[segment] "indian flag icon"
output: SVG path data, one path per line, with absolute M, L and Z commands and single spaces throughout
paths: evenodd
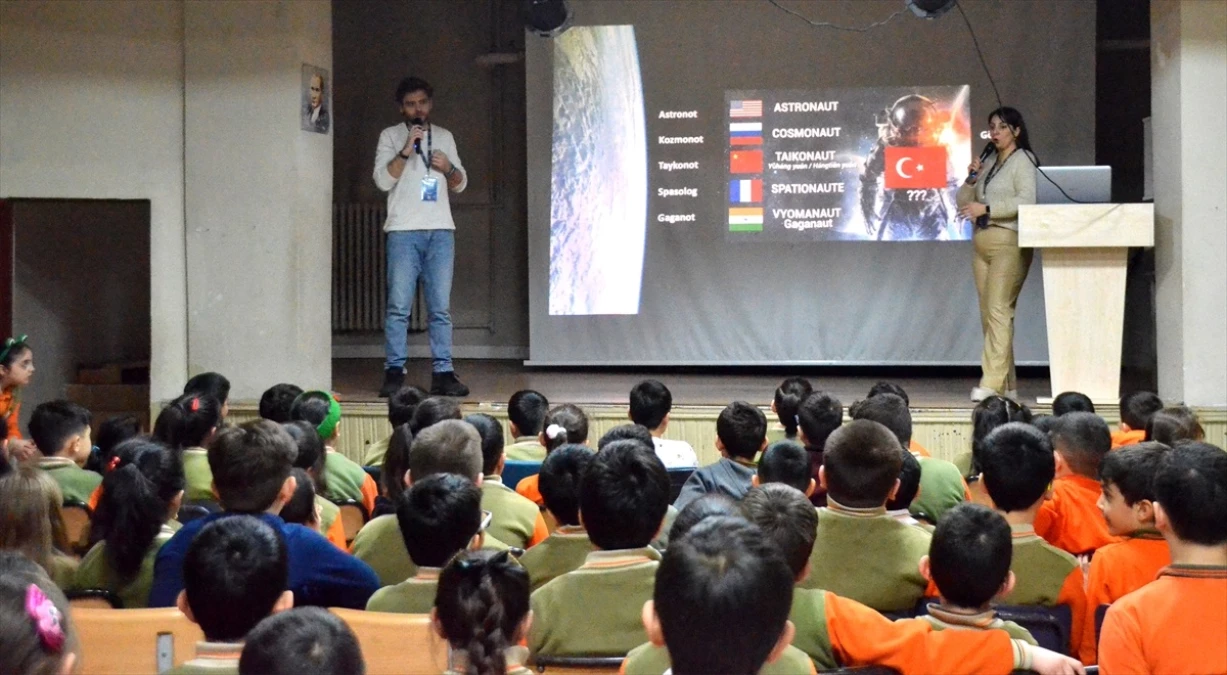
M 759 207 L 735 207 L 729 209 L 729 230 L 732 232 L 761 232 L 763 228 L 764 217 L 763 216 L 763 208 Z

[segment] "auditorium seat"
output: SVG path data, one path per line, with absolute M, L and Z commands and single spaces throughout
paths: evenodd
M 369 516 L 363 504 L 354 500 L 346 500 L 341 502 L 335 502 L 339 508 L 339 517 L 341 518 L 347 545 L 352 543 L 358 532 L 365 524 L 369 520 Z
M 540 473 L 541 462 L 529 461 L 506 460 L 502 474 L 502 480 L 503 484 L 513 489 L 515 489 L 519 482 L 525 478 Z
M 1070 655 L 1069 641 L 1072 624 L 1072 614 L 1068 605 L 1059 605 L 1055 607 L 999 605 L 995 607 L 997 617 L 1005 621 L 1013 621 L 1029 631 L 1041 647 L 1063 654 Z
M 625 657 L 576 657 L 546 656 L 537 656 L 534 662 L 535 670 L 548 675 L 608 675 L 619 670 Z
M 448 644 L 433 631 L 429 614 L 404 614 L 333 608 L 329 610 L 343 620 L 356 634 L 365 662 L 367 675 L 437 675 L 448 668 Z
M 88 540 L 92 512 L 88 505 L 82 502 L 74 500 L 69 500 L 64 502 L 62 509 L 66 535 L 73 553 L 80 555 L 87 551 L 89 547 Z
M 73 607 L 72 618 L 81 643 L 80 675 L 124 673 L 134 675 L 155 675 L 192 658 L 195 652 L 195 644 L 204 639 L 200 629 L 176 608 L 138 609 L 98 609 Z
M 107 589 L 88 589 L 67 591 L 66 596 L 73 611 L 89 608 L 98 609 L 123 609 L 123 601 L 114 593 Z

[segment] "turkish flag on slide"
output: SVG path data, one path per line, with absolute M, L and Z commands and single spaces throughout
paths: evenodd
M 761 150 L 748 151 L 746 150 L 738 150 L 730 153 L 729 169 L 731 174 L 760 174 L 763 170 L 763 154 Z
M 886 189 L 938 189 L 947 187 L 947 152 L 945 145 L 923 147 L 885 146 L 885 178 L 884 185 Z

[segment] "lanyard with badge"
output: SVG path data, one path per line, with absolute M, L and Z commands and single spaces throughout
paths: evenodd
M 432 155 L 433 135 L 433 130 L 431 126 L 427 126 L 426 151 L 422 157 L 426 174 L 423 178 L 421 184 L 421 200 L 425 202 L 436 202 L 438 199 L 438 179 L 431 174 L 430 159 Z

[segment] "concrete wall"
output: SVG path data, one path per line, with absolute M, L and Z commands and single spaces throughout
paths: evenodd
M 1227 102 L 1227 3 L 1182 0 L 1151 3 L 1152 120 L 1156 219 L 1156 312 L 1159 392 L 1165 399 L 1186 401 L 1190 405 L 1227 405 L 1227 269 L 1222 262 L 1227 259 L 1227 137 L 1219 130 Z
M 131 199 L 149 200 L 149 246 L 154 263 L 150 271 L 151 305 L 151 390 L 153 398 L 164 398 L 180 391 L 187 376 L 187 341 L 183 190 L 183 5 L 180 1 L 53 2 L 0 1 L 0 198 Z

